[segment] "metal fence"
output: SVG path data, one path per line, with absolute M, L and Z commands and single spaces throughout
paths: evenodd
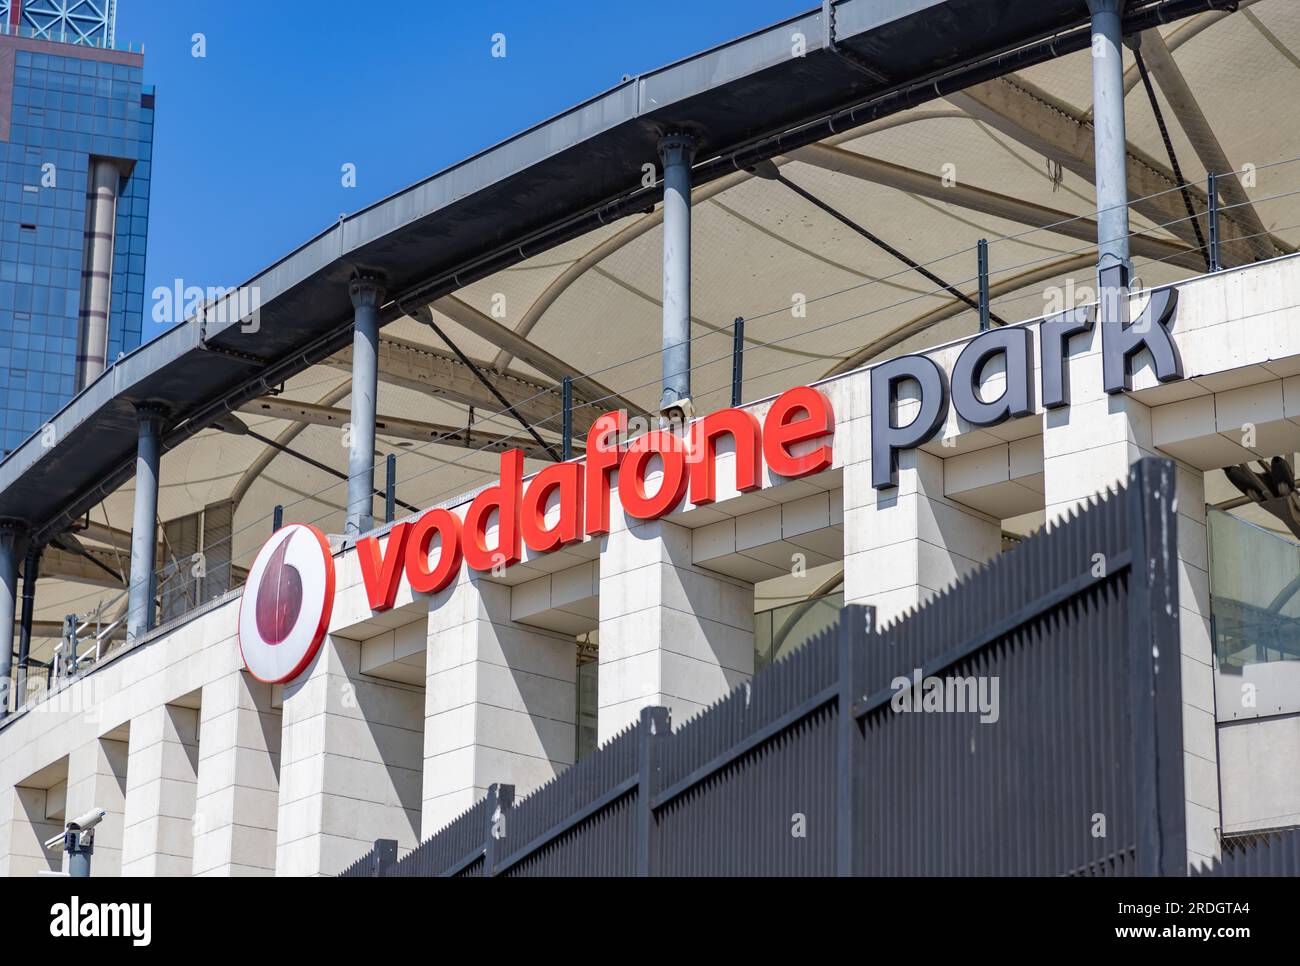
M 845 606 L 840 622 L 673 732 L 666 708 L 645 708 L 639 722 L 518 803 L 509 785 L 493 785 L 486 798 L 394 864 L 369 853 L 342 875 L 774 875 L 1185 874 L 1185 848 L 1173 467 L 1166 461 L 1144 460 L 1133 468 L 1128 487 L 1100 499 L 1052 530 L 1025 541 L 897 623 L 876 631 L 869 607 Z
M 1193 872 L 1193 877 L 1300 877 L 1300 828 L 1293 827 L 1275 831 L 1226 837 L 1222 842 L 1222 856 L 1209 865 Z

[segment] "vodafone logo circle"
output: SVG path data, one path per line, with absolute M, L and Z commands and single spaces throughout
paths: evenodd
M 276 531 L 260 550 L 250 569 L 240 607 L 238 631 L 240 647 L 246 668 L 257 679 L 267 683 L 284 683 L 294 678 L 304 670 L 315 655 L 328 628 L 333 605 L 335 585 L 334 561 L 325 536 L 314 526 L 293 523 Z

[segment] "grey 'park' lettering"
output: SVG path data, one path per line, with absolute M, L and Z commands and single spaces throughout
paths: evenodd
M 973 426 L 990 426 L 1032 413 L 1032 333 L 1026 326 L 1013 326 L 981 333 L 966 344 L 953 367 L 951 388 L 943 370 L 927 356 L 909 355 L 889 360 L 871 369 L 871 435 L 872 485 L 879 489 L 897 485 L 898 452 L 923 445 L 934 437 L 947 417 L 949 396 L 958 416 Z M 1140 318 L 1126 325 L 1122 317 L 1100 326 L 1103 368 L 1103 388 L 1109 395 L 1131 390 L 1133 361 L 1144 349 L 1149 355 L 1157 380 L 1166 382 L 1183 378 L 1181 358 L 1169 330 L 1176 313 L 1179 292 L 1173 287 L 1153 291 Z M 1041 402 L 1046 410 L 1068 406 L 1068 346 L 1073 337 L 1093 330 L 1096 310 L 1089 307 L 1074 309 L 1044 320 L 1040 327 Z M 1004 361 L 1005 384 L 998 398 L 986 401 L 979 393 L 984 370 L 998 357 Z M 894 417 L 903 384 L 916 384 L 917 410 L 911 421 L 899 426 Z

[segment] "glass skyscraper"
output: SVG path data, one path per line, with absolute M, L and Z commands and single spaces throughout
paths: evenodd
M 29 0 L 25 16 L 15 1 L 0 0 L 0 188 L 4 194 L 0 219 L 0 452 L 10 453 L 121 354 L 138 346 L 141 340 L 154 107 L 153 89 L 143 85 L 143 55 L 113 48 L 111 3 L 101 2 L 106 19 L 91 30 L 85 22 L 41 20 L 43 0 Z

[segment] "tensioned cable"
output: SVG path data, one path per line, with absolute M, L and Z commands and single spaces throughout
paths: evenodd
M 1003 241 L 1013 241 L 1038 232 L 1052 232 L 1069 223 L 1093 219 L 1093 213 L 1058 220 L 1044 225 L 1031 227 L 1018 232 L 989 237 L 990 245 Z M 1288 158 L 1218 173 L 1219 177 L 1238 176 L 1249 173 L 1254 174 L 1270 168 L 1300 162 L 1300 155 Z M 1140 202 L 1150 201 L 1176 191 L 1181 192 L 1186 190 L 1187 185 L 1179 185 L 1130 200 L 1126 205 L 1117 205 L 1096 209 L 1095 215 L 1125 207 L 1131 208 Z M 1145 234 L 1162 227 L 1180 223 L 1188 219 L 1183 218 L 1157 224 L 1130 234 Z M 1220 212 L 1245 204 L 1256 204 L 1269 199 L 1261 198 L 1250 202 L 1220 206 Z M 1288 229 L 1276 229 L 1282 231 Z
M 1206 268 L 1208 272 L 1212 267 L 1204 236 L 1182 173 L 1170 135 L 1143 57 L 1139 48 L 1135 46 L 1133 50 L 1135 61 L 1169 159 L 1172 172 L 1177 183 L 1188 215 L 1191 219 L 1198 245 L 1205 253 Z
M 905 264 L 924 278 L 979 311 L 979 303 L 920 264 L 870 230 L 851 219 L 832 206 L 781 173 L 772 165 L 773 174 L 771 178 L 860 235 L 891 256 Z M 999 325 L 1005 325 L 1006 321 L 991 315 L 991 319 Z
M 539 435 L 530 422 L 517 411 L 495 385 L 483 374 L 481 370 L 437 324 L 431 311 L 426 308 L 423 313 L 428 317 L 421 319 L 407 311 L 399 301 L 398 307 L 403 314 L 423 322 L 453 351 L 460 360 L 491 393 L 504 408 L 503 411 L 514 417 L 539 445 L 550 454 L 553 460 L 560 462 L 559 453 Z

